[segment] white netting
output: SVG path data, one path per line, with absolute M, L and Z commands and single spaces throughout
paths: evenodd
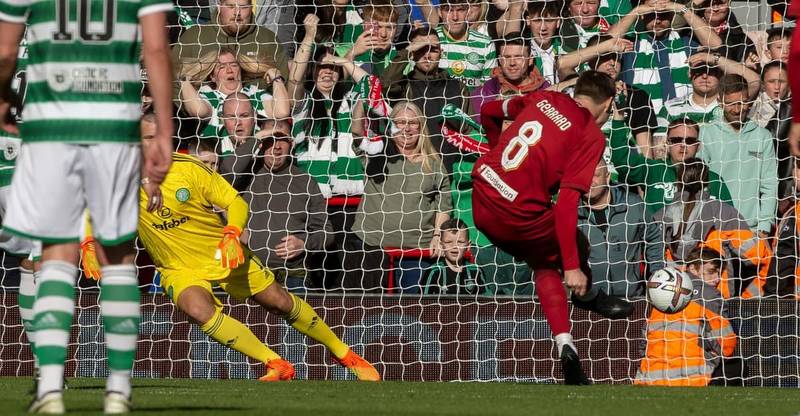
M 571 93 L 576 74 L 593 68 L 617 77 L 618 95 L 602 129 L 607 138 L 606 159 L 611 187 L 597 174 L 589 199 L 580 203 L 578 227 L 591 243 L 589 262 L 597 289 L 634 301 L 637 309 L 629 319 L 612 321 L 572 308 L 573 333 L 588 376 L 598 382 L 632 383 L 641 362 L 648 311 L 644 297 L 646 276 L 666 264 L 680 263 L 699 242 L 724 255 L 726 314 L 739 341 L 735 352 L 749 367 L 748 384 L 797 386 L 800 356 L 795 279 L 798 265 L 796 153 L 790 137 L 791 107 L 786 64 L 793 22 L 785 21 L 785 3 L 707 1 L 630 4 L 628 0 L 575 0 L 571 2 L 455 1 L 433 6 L 426 0 L 304 2 L 225 0 L 219 5 L 178 0 L 170 25 L 176 81 L 173 93 L 179 150 L 195 154 L 221 172 L 250 202 L 249 245 L 291 291 L 303 295 L 342 339 L 376 365 L 388 380 L 502 380 L 554 382 L 562 377 L 550 330 L 535 294 L 529 266 L 501 250 L 475 228 L 471 210 L 472 166 L 490 148 L 479 119 L 482 103 L 547 88 Z M 154 280 L 154 270 L 143 249 L 137 259 L 143 291 L 142 325 L 135 374 L 148 377 L 250 378 L 260 376 L 262 368 L 208 338 L 173 307 Z M 297 367 L 300 378 L 346 378 L 346 371 L 332 364 L 324 350 L 255 305 L 220 295 L 229 311 Z M 83 377 L 106 375 L 97 286 L 82 282 L 67 371 Z M 6 254 L 3 265 L 0 375 L 27 375 L 33 368 L 16 305 L 18 260 Z M 670 202 L 680 197 L 676 164 L 698 136 L 704 146 L 698 155 L 709 166 L 708 200 L 723 200 L 728 208 L 702 217 Z M 742 119 L 752 121 L 739 131 L 725 129 L 736 109 L 719 103 L 718 89 L 735 94 L 738 81 L 754 103 Z M 283 135 L 292 143 L 291 168 L 272 155 Z M 455 247 L 463 262 L 449 268 L 448 256 L 434 257 L 436 251 Z M 285 253 L 288 235 L 303 242 L 305 250 L 295 257 Z M 449 218 L 446 228 L 466 228 L 464 235 L 434 232 Z M 686 117 L 699 124 L 698 128 L 671 124 Z M 144 88 L 144 106 L 149 108 L 149 90 Z

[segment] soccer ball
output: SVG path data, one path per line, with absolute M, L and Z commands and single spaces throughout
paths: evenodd
M 647 292 L 649 303 L 658 310 L 664 313 L 671 314 L 679 312 L 685 308 L 692 299 L 693 291 L 693 286 L 691 277 L 687 274 L 681 271 L 671 267 L 667 267 L 656 272 L 652 275 L 647 283 Z

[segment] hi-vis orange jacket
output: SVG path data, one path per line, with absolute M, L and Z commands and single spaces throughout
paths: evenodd
M 668 261 L 681 261 L 696 247 L 707 247 L 719 252 L 728 263 L 722 272 L 722 279 L 718 289 L 725 299 L 737 296 L 733 280 L 742 278 L 734 268 L 731 260 L 737 259 L 744 265 L 755 266 L 757 273 L 753 280 L 741 293 L 742 298 L 758 297 L 763 295 L 772 256 L 772 252 L 768 244 L 760 239 L 748 226 L 737 210 L 732 205 L 713 199 L 705 192 L 696 199 L 687 220 L 684 222 L 684 210 L 690 196 L 684 192 L 671 203 L 654 215 L 654 219 L 663 223 L 664 228 L 663 232 L 667 252 L 666 257 Z
M 737 338 L 727 318 L 724 314 L 721 294 L 713 287 L 706 284 L 698 277 L 692 275 L 694 290 L 693 299 L 685 309 L 675 314 L 666 314 L 652 308 L 645 329 L 646 342 L 641 363 L 634 382 L 638 384 L 668 386 L 708 386 L 714 369 L 721 363 L 723 357 L 728 357 L 733 354 L 737 343 Z

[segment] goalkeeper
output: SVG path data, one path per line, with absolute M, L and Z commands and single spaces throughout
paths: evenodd
M 145 191 L 141 190 L 141 207 L 138 230 L 140 238 L 162 276 L 161 284 L 174 303 L 200 326 L 201 330 L 218 342 L 265 364 L 267 373 L 258 380 L 265 381 L 291 380 L 295 373 L 293 366 L 264 344 L 242 323 L 222 312 L 222 304 L 212 293 L 212 288 L 217 285 L 234 297 L 251 299 L 268 310 L 280 313 L 289 324 L 302 333 L 325 345 L 340 364 L 348 368 L 358 379 L 366 381 L 380 381 L 380 376 L 371 364 L 356 354 L 336 336 L 308 304 L 276 283 L 272 272 L 261 264 L 248 248 L 241 245 L 240 237 L 249 215 L 247 204 L 230 184 L 218 174 L 208 169 L 201 161 L 190 156 L 174 154 L 174 163 L 160 188 L 163 204 L 148 200 Z M 142 124 L 142 135 L 146 136 L 149 125 L 146 114 Z M 227 223 L 212 208 L 218 207 L 226 211 Z M 144 188 L 154 185 L 143 183 Z

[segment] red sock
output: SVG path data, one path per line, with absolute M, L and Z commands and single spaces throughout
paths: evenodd
M 554 335 L 565 333 L 569 333 L 570 329 L 569 315 L 566 294 L 560 273 L 555 270 L 549 269 L 538 269 L 534 271 L 535 285 L 535 289 L 540 301 L 548 323 Z

